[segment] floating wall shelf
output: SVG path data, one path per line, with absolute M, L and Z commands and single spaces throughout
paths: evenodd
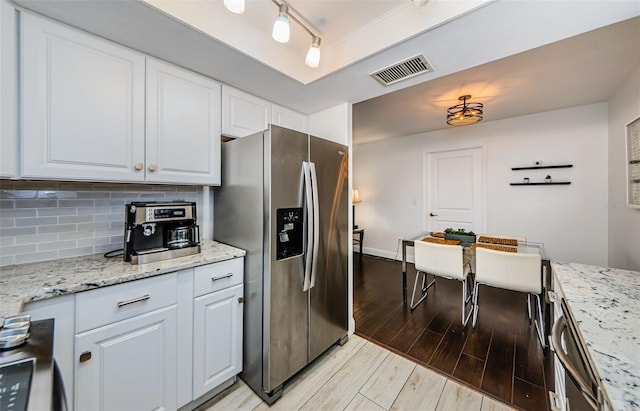
M 571 164 L 562 164 L 558 165 L 539 165 L 533 166 L 513 167 L 510 169 L 514 170 L 526 170 L 547 169 L 568 168 L 570 168 L 574 166 Z
M 531 182 L 527 183 L 523 182 L 514 183 L 510 183 L 511 186 L 523 186 L 544 185 L 568 185 L 572 183 L 568 181 L 552 181 L 550 182 Z

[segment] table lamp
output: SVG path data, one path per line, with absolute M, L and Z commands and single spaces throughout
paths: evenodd
M 352 193 L 352 197 L 353 219 L 353 228 L 354 230 L 358 228 L 358 225 L 355 224 L 355 204 L 361 202 L 358 189 L 354 188 Z

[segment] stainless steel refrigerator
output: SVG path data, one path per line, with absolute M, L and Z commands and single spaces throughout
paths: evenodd
M 348 244 L 351 238 L 348 222 L 349 199 L 348 184 L 348 154 L 346 146 L 295 131 L 271 125 L 266 131 L 224 143 L 222 147 L 222 185 L 214 191 L 214 239 L 245 249 L 245 281 L 243 369 L 241 378 L 270 405 L 281 396 L 283 383 L 334 344 L 346 342 L 348 325 Z

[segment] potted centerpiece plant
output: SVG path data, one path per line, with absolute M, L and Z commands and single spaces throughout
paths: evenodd
M 445 239 L 458 240 L 462 243 L 476 243 L 476 234 L 472 231 L 467 231 L 463 229 L 446 228 L 444 231 L 445 235 Z

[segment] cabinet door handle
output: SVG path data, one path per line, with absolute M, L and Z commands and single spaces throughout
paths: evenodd
M 217 277 L 212 277 L 211 280 L 212 282 L 215 281 L 223 279 L 232 277 L 233 275 L 233 273 L 227 273 L 227 274 Z
M 241 304 L 243 304 L 245 301 L 244 297 L 239 297 L 238 299 L 238 303 Z
M 429 215 L 429 216 L 433 217 L 438 216 L 438 215 L 431 212 Z
M 91 359 L 92 355 L 93 354 L 89 351 L 84 351 L 86 352 L 81 353 L 79 357 L 79 362 L 85 362 Z
M 157 170 L 157 165 L 155 164 L 150 164 L 148 169 L 153 172 Z
M 144 164 L 142 163 L 136 163 L 134 166 L 135 170 L 142 170 L 144 168 Z
M 123 301 L 119 301 L 117 304 L 119 308 L 132 304 L 145 301 L 150 299 L 150 295 L 148 294 L 144 294 L 146 295 L 129 300 Z

